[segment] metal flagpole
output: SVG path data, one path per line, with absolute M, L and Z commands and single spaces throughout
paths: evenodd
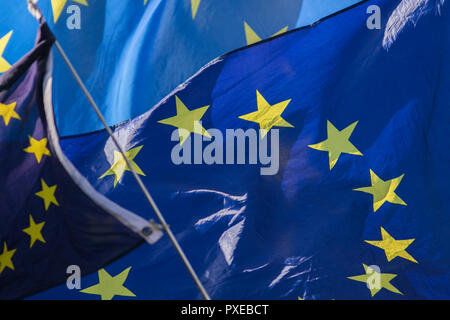
M 115 145 L 125 160 L 126 163 L 143 194 L 158 218 L 163 228 L 166 232 L 175 248 L 189 272 L 202 295 L 205 300 L 211 300 L 203 285 L 181 247 L 171 230 L 165 219 L 148 190 L 126 156 L 124 150 L 115 137 L 111 129 L 107 124 L 101 112 L 93 98 L 76 71 L 60 44 L 56 39 L 54 43 L 56 48 L 61 55 L 73 76 L 100 120 Z M 40 20 L 46 21 L 45 20 L 39 8 L 35 2 L 38 2 L 35 0 L 27 0 L 31 14 Z

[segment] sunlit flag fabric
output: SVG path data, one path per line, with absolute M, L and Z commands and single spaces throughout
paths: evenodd
M 222 54 L 245 45 L 294 28 L 297 22 L 302 1 L 296 0 L 263 1 L 259 0 L 233 1 L 189 0 L 123 0 L 119 1 L 87 0 L 70 1 L 62 0 L 43 0 L 38 1 L 51 27 L 97 102 L 110 126 L 140 115 L 152 107 L 205 64 Z M 55 113 L 59 131 L 62 136 L 88 132 L 103 128 L 100 122 L 92 111 L 59 57 L 55 55 L 54 84 L 53 92 Z M 73 4 L 80 8 L 81 26 L 79 30 L 69 30 L 66 23 L 71 14 L 66 11 Z
M 154 229 L 153 224 L 120 207 L 96 192 L 65 157 L 61 151 L 51 109 L 43 110 L 43 83 L 49 84 L 48 79 L 44 79 L 47 58 L 53 39 L 46 25 L 43 23 L 34 49 L 7 71 L 0 79 L 0 191 L 0 299 L 13 299 L 25 297 L 65 282 L 68 276 L 66 272 L 69 266 L 75 266 L 84 274 L 96 271 L 113 260 L 146 241 L 153 244 L 161 233 Z
M 190 0 L 124 0 L 111 2 L 102 0 L 41 0 L 37 3 L 42 9 L 51 29 L 66 50 L 73 63 L 100 106 L 109 124 L 113 125 L 144 113 L 152 107 L 206 63 L 224 53 L 293 28 L 312 23 L 325 16 L 353 4 L 358 0 L 248 0 L 244 1 Z M 54 103 L 59 133 L 63 136 L 87 132 L 103 128 L 92 112 L 61 59 L 55 54 L 55 70 Z M 37 25 L 26 11 L 26 1 L 2 0 L 0 6 L 0 36 L 6 45 L 4 53 L 5 66 L 11 65 L 32 48 Z M 3 72 L 0 61 L 0 74 Z
M 3 0 L 0 4 L 0 75 L 6 72 L 17 61 L 33 48 L 36 33 L 39 25 L 33 17 L 29 14 L 28 14 L 26 1 Z
M 450 207 L 448 203 L 450 111 L 450 36 L 450 7 L 446 1 L 373 0 L 364 2 L 314 25 L 226 55 L 210 63 L 169 97 L 143 115 L 114 128 L 115 134 L 127 151 L 127 155 L 152 193 L 212 298 L 219 299 L 450 299 Z M 73 299 L 123 298 L 128 299 L 181 299 L 201 297 L 164 236 L 155 246 L 139 248 L 96 273 L 83 277 L 81 292 L 61 286 L 39 294 L 35 298 L 63 297 Z M 147 219 L 153 216 L 127 170 L 116 170 L 124 164 L 106 133 L 101 131 L 62 140 L 63 149 L 97 190 Z M 260 129 L 269 146 L 269 155 L 278 151 L 271 143 L 279 137 L 279 170 L 273 175 L 261 175 L 262 164 L 226 164 L 225 145 L 231 142 L 225 135 L 227 129 Z M 130 267 L 124 286 L 137 296 L 126 297 L 119 292 L 105 292 L 105 274 L 125 280 L 123 274 Z M 367 9 L 371 4 L 380 6 L 382 26 L 380 30 L 367 28 Z M 172 153 L 182 146 L 190 163 L 176 164 Z M 216 164 L 206 164 L 201 152 L 213 154 L 216 150 Z M 189 134 L 180 141 L 176 129 L 185 129 Z M 203 148 L 195 153 L 195 142 L 203 138 Z M 201 126 L 194 127 L 194 120 L 201 120 Z M 252 155 L 247 144 L 247 158 Z M 217 131 L 224 134 L 221 142 Z M 224 145 L 224 155 L 218 151 Z
M 320 19 L 350 6 L 360 1 L 358 0 L 338 0 L 340 1 L 332 0 L 303 0 L 302 5 L 296 26 L 297 27 L 302 27 L 316 22 Z

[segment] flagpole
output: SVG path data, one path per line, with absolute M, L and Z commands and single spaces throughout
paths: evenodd
M 68 68 L 85 95 L 89 103 L 102 123 L 105 129 L 124 159 L 138 185 L 160 222 L 162 227 L 166 232 L 175 248 L 205 300 L 211 300 L 208 294 L 179 243 L 172 232 L 163 215 L 159 209 L 150 193 L 135 170 L 128 158 L 126 157 L 125 152 L 115 137 L 111 129 L 108 125 L 100 110 L 92 96 L 86 87 L 63 49 L 55 37 L 54 43 L 57 50 L 61 55 Z M 37 0 L 27 0 L 29 9 L 31 14 L 43 22 L 46 22 L 39 8 L 35 2 Z

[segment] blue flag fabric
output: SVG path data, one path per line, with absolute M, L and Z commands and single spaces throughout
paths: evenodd
M 255 0 L 241 1 L 157 0 L 145 1 L 127 0 L 111 2 L 100 0 L 87 0 L 88 6 L 80 5 L 82 11 L 81 30 L 69 31 L 63 20 L 63 13 L 51 26 L 62 45 L 99 105 L 109 124 L 113 125 L 137 116 L 148 110 L 209 61 L 224 53 L 247 44 L 246 32 L 251 34 L 249 41 L 255 41 L 295 27 L 302 1 L 294 0 L 266 1 Z M 63 136 L 89 132 L 103 127 L 92 111 L 59 57 L 55 54 L 54 87 L 54 104 L 59 132 Z M 55 17 L 52 4 L 48 1 L 40 4 L 49 17 Z
M 39 26 L 36 20 L 28 13 L 26 1 L 3 0 L 0 6 L 0 75 L 6 72 L 15 63 L 32 49 L 34 45 L 35 36 Z
M 52 112 L 43 108 L 43 88 L 50 83 L 44 77 L 48 54 L 54 39 L 45 23 L 40 28 L 39 36 L 34 49 L 4 74 L 0 79 L 0 163 L 1 167 L 0 182 L 1 195 L 0 200 L 0 299 L 13 299 L 25 297 L 65 282 L 68 276 L 66 272 L 69 266 L 75 266 L 80 269 L 81 274 L 89 274 L 139 245 L 145 240 L 152 243 L 158 239 L 158 231 L 153 232 L 153 225 L 136 215 L 120 207 L 96 192 L 65 157 L 60 149 Z
M 448 1 L 372 0 L 363 2 L 320 23 L 223 56 L 207 65 L 169 97 L 143 115 L 114 128 L 130 159 L 156 200 L 211 296 L 217 299 L 449 299 L 450 275 L 450 207 L 448 202 L 450 111 L 450 60 L 450 9 Z M 152 215 L 106 133 L 102 131 L 62 140 L 63 149 L 98 191 L 148 219 Z M 113 276 L 132 266 L 125 286 L 142 299 L 170 299 L 201 298 L 168 242 L 164 237 L 156 246 L 137 249 L 105 268 Z M 98 298 L 102 277 L 95 273 L 83 278 L 82 287 L 93 295 L 60 287 L 44 292 L 34 298 L 58 296 L 73 299 Z M 245 157 L 239 164 L 237 138 L 225 134 L 230 129 L 247 131 Z M 367 28 L 367 7 L 380 6 L 381 30 Z M 250 150 L 253 129 L 260 129 L 257 147 Z M 272 163 L 265 161 L 264 155 L 272 155 Z M 234 140 L 233 153 L 226 147 Z M 115 298 L 130 298 L 116 292 Z M 266 144 L 269 152 L 261 154 Z M 274 162 L 279 154 L 279 166 Z
M 187 0 L 125 0 L 110 2 L 102 0 L 40 0 L 39 4 L 51 28 L 101 108 L 109 124 L 113 125 L 140 115 L 152 107 L 205 64 L 224 53 L 287 30 L 314 22 L 322 17 L 356 2 L 356 0 L 291 0 L 265 1 L 257 0 L 235 1 Z M 55 55 L 53 103 L 59 132 L 62 136 L 84 133 L 103 128 L 90 108 L 59 55 Z M 0 57 L 4 58 L 5 66 L 10 66 L 32 48 L 37 24 L 26 10 L 26 1 L 2 0 L 0 7 L 0 39 L 4 38 L 5 46 L 3 51 L 0 40 Z M 0 58 L 0 74 L 4 72 Z
M 450 247 L 448 242 L 450 211 L 447 191 L 450 129 L 448 60 L 450 21 L 448 4 L 440 1 L 401 1 L 373 0 L 366 1 L 311 28 L 301 29 L 269 41 L 224 56 L 212 62 L 165 100 L 145 114 L 115 128 L 115 133 L 158 203 L 212 297 L 218 299 L 295 299 L 299 297 L 307 299 L 449 299 Z M 141 299 L 201 298 L 165 238 L 155 247 L 141 247 L 105 268 L 114 276 L 133 266 L 125 285 Z M 104 131 L 62 140 L 64 150 L 100 192 L 147 218 L 152 216 L 128 173 L 117 169 L 122 161 Z M 231 158 L 236 164 L 222 164 L 218 155 L 214 164 L 202 163 L 209 141 L 203 141 L 204 152 L 199 156 L 195 143 L 214 133 L 213 142 L 228 129 L 253 129 L 261 129 L 272 154 L 277 151 L 271 143 L 279 137 L 279 170 L 273 175 L 262 175 L 261 164 L 237 164 L 237 155 Z M 76 299 L 97 298 L 103 280 L 99 272 L 83 278 L 84 293 L 59 286 L 34 298 L 57 296 Z M 367 29 L 368 5 L 379 5 L 383 24 L 381 31 Z M 187 158 L 186 163 L 175 164 L 174 157 L 183 147 Z M 225 148 L 231 139 L 224 138 L 214 149 L 219 154 L 220 144 Z M 201 120 L 200 128 L 189 126 L 195 120 Z M 178 129 L 180 134 L 190 134 L 181 138 L 172 131 Z M 252 155 L 247 145 L 246 160 Z
M 340 1 L 332 0 L 303 0 L 302 7 L 297 22 L 296 27 L 301 27 L 312 24 L 324 17 L 332 14 L 357 3 L 361 1 L 357 0 L 338 0 Z

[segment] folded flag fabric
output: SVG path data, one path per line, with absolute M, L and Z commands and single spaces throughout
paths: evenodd
M 450 282 L 450 207 L 448 202 L 450 97 L 449 89 L 450 9 L 448 1 L 373 0 L 362 2 L 311 27 L 297 30 L 221 57 L 208 64 L 167 98 L 143 115 L 114 128 L 115 134 L 127 151 L 127 156 L 152 193 L 211 296 L 216 299 L 448 299 Z M 147 218 L 152 217 L 120 156 L 104 131 L 63 139 L 63 149 L 97 190 L 123 206 Z M 111 276 L 120 274 L 125 268 L 132 267 L 126 285 L 140 299 L 201 298 L 165 239 L 153 247 L 137 249 L 106 268 Z M 368 6 L 379 7 L 381 29 L 367 28 Z M 87 294 L 60 287 L 44 293 L 83 299 Z M 96 273 L 83 279 L 83 291 L 102 282 Z
M 2 169 L 0 176 L 0 266 L 0 299 L 14 299 L 26 297 L 54 286 L 65 283 L 71 266 L 79 269 L 81 274 L 88 274 L 99 269 L 144 242 L 153 243 L 161 236 L 161 232 L 155 229 L 153 224 L 115 204 L 94 190 L 62 153 L 51 109 L 44 110 L 44 88 L 50 85 L 50 80 L 44 78 L 48 55 L 54 39 L 46 25 L 41 24 L 35 48 L 0 77 L 0 164 Z

